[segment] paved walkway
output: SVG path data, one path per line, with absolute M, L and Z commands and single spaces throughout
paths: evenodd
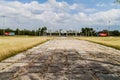
M 39 46 L 33 48 L 25 52 L 19 54 L 15 56 L 5 60 L 0 63 L 0 80 L 120 80 L 120 51 L 112 48 L 107 47 L 97 44 L 81 40 L 79 40 L 68 38 L 60 38 L 53 40 L 46 42 L 46 43 Z

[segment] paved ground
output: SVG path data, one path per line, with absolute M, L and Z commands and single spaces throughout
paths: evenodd
M 120 51 L 107 47 L 97 44 L 81 40 L 72 39 L 68 38 L 60 38 L 53 40 L 49 41 L 46 43 L 29 50 L 25 52 L 19 54 L 15 56 L 5 60 L 0 63 L 0 80 L 120 80 Z

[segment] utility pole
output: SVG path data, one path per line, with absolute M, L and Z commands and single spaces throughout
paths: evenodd
M 110 21 L 108 21 L 108 36 L 110 36 Z
M 3 36 L 5 33 L 5 20 L 6 16 L 2 16 L 3 18 Z
M 98 32 L 99 30 L 98 26 L 97 28 L 97 29 L 96 33 L 98 37 L 99 36 Z

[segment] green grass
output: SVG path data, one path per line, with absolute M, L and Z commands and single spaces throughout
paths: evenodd
M 35 46 L 43 43 L 49 40 L 50 39 L 52 38 L 48 37 L 31 37 L 25 36 L 19 37 L 21 36 L 17 37 L 18 36 L 12 37 L 2 37 L 1 35 L 0 40 L 0 61 L 1 61 L 7 58 L 17 54 L 20 52 L 27 50 Z
M 76 37 L 77 39 L 90 41 L 96 43 L 104 45 L 110 47 L 120 50 L 120 37 Z

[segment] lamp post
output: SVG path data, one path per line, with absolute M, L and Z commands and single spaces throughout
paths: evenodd
M 108 21 L 108 36 L 110 36 L 110 23 L 112 22 Z

